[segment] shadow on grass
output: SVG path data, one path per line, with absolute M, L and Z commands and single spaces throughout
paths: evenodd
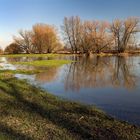
M 65 114 L 69 113 L 73 113 L 78 114 L 78 111 L 81 111 L 74 108 L 69 109 L 71 110 L 64 108 L 66 107 L 59 107 L 57 103 L 55 103 L 55 99 L 53 103 L 53 101 L 48 99 L 44 97 L 44 99 L 42 96 L 42 100 L 43 100 L 47 103 L 45 104 L 50 104 L 54 107 L 52 108 L 45 108 L 39 104 L 35 102 L 27 101 L 27 100 L 23 98 L 22 94 L 18 90 L 19 87 L 16 87 L 16 84 L 14 83 L 9 82 L 9 78 L 8 80 L 3 80 L 2 82 L 6 83 L 7 85 L 11 90 L 9 91 L 4 88 L 0 87 L 1 90 L 3 90 L 3 92 L 9 95 L 14 97 L 18 102 L 22 109 L 27 112 L 28 111 L 33 113 L 38 114 L 43 118 L 45 118 L 49 120 L 54 124 L 58 125 L 58 126 L 66 129 L 72 133 L 74 133 L 81 137 L 82 138 L 91 138 L 92 136 L 90 132 L 88 127 L 83 125 L 84 126 L 80 126 L 75 120 L 72 119 L 71 121 L 70 118 Z M 31 87 L 30 92 L 36 94 L 37 90 Z M 88 110 L 81 110 L 82 115 L 83 113 L 88 113 Z
M 11 128 L 2 124 L 0 124 L 0 134 L 2 134 L 2 137 L 7 137 L 5 138 L 12 140 L 10 139 L 14 140 L 18 140 L 16 139 L 21 140 L 34 140 L 28 136 L 25 135 L 18 132 L 17 132 Z
M 0 87 L 1 91 L 13 97 L 16 101 L 18 105 L 18 109 L 20 106 L 24 113 L 25 112 L 29 112 L 34 115 L 36 114 L 40 116 L 44 119 L 46 119 L 50 121 L 54 124 L 58 126 L 59 128 L 63 128 L 65 129 L 71 134 L 75 136 L 80 139 L 88 139 L 97 140 L 102 138 L 110 140 L 112 139 L 116 140 L 120 138 L 111 129 L 109 130 L 101 125 L 100 123 L 103 123 L 98 118 L 114 120 L 112 118 L 106 117 L 103 113 L 103 115 L 95 111 L 96 112 L 94 112 L 87 108 L 83 106 L 82 107 L 77 104 L 71 103 L 66 103 L 62 101 L 62 102 L 50 96 L 40 96 L 39 93 L 41 91 L 31 86 L 30 85 L 30 89 L 24 89 L 26 88 L 24 84 L 22 86 L 22 81 L 18 86 L 15 82 L 14 84 L 15 80 L 17 83 L 17 80 L 12 79 L 8 79 L 6 80 L 1 80 L 1 82 L 5 83 L 8 87 L 8 88 L 1 86 Z M 30 137 L 23 135 L 13 131 L 13 130 L 4 126 L 0 124 L 0 131 L 5 133 L 9 136 L 14 136 L 14 137 L 18 136 L 22 137 L 26 139 L 31 139 Z M 36 98 L 35 100 L 34 97 L 31 97 L 32 100 L 27 100 L 29 99 L 25 97 L 24 93 L 20 92 L 23 90 L 23 91 L 28 90 L 25 92 L 30 92 L 26 95 L 35 96 Z M 90 121 L 90 117 L 95 117 L 95 124 L 92 119 Z M 86 121 L 81 120 L 84 118 Z

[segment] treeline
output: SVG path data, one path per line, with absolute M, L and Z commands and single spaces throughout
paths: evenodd
M 13 39 L 13 43 L 6 47 L 5 51 L 3 52 L 8 53 L 50 53 L 59 51 L 63 47 L 68 49 L 73 53 L 84 53 L 88 54 L 90 53 L 111 52 L 115 52 L 120 53 L 135 47 L 136 41 L 136 36 L 139 31 L 140 31 L 139 24 L 139 18 L 131 17 L 128 18 L 124 20 L 117 19 L 112 22 L 112 23 L 105 21 L 99 21 L 95 20 L 91 21 L 87 20 L 81 20 L 80 17 L 76 16 L 77 17 L 65 17 L 63 23 L 61 27 L 63 38 L 64 45 L 62 45 L 58 35 L 57 29 L 53 26 L 46 24 L 35 24 L 30 31 L 24 30 L 19 31 L 19 36 L 14 36 Z
M 57 29 L 53 26 L 46 24 L 45 24 L 39 23 L 41 24 L 37 24 L 33 25 L 32 30 L 21 30 L 17 33 L 20 35 L 16 36 L 13 36 L 13 43 L 12 43 L 5 48 L 5 53 L 15 54 L 20 53 L 28 53 L 26 54 L 33 53 L 52 53 L 52 51 L 56 50 L 60 48 L 61 48 L 62 44 L 61 44 L 58 36 Z
M 65 41 L 70 48 L 71 48 L 73 53 L 78 53 L 76 52 L 85 53 L 91 53 L 89 52 L 95 53 L 99 53 L 104 50 L 105 51 L 113 50 L 120 53 L 125 51 L 128 47 L 133 46 L 134 46 L 136 40 L 135 39 L 136 36 L 135 35 L 140 31 L 139 24 L 139 19 L 134 17 L 128 18 L 125 20 L 116 19 L 111 23 L 104 21 L 83 21 L 78 17 L 73 17 L 67 18 L 67 16 L 64 20 L 64 22 L 63 26 L 62 26 L 65 39 Z

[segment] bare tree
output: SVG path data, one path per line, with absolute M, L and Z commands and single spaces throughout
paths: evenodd
M 24 30 L 26 31 L 20 30 L 19 33 L 19 37 L 14 36 L 13 38 L 15 43 L 20 46 L 23 51 L 27 53 L 32 53 L 33 51 L 32 36 L 32 31 L 30 31 Z
M 101 21 L 99 24 L 97 33 L 96 34 L 94 41 L 96 43 L 94 45 L 96 46 L 95 51 L 97 53 L 99 53 L 103 50 L 107 50 L 110 46 L 111 48 L 112 40 L 112 36 L 109 32 L 109 27 L 110 23 L 105 21 Z
M 20 46 L 23 51 L 27 53 L 32 53 L 33 49 L 32 38 L 32 31 L 30 31 L 24 30 L 26 31 L 20 30 L 19 33 L 19 37 L 14 36 L 13 38 L 15 43 L 19 46 Z
M 112 38 L 109 32 L 109 24 L 108 22 L 92 21 L 84 21 L 84 22 L 78 17 L 71 17 L 69 18 L 65 17 L 63 26 L 62 27 L 64 35 L 64 38 L 65 40 L 68 44 L 72 50 L 73 53 L 77 53 L 79 50 L 82 54 L 83 53 L 89 54 L 90 52 L 94 52 L 98 53 L 105 48 L 109 47 L 110 46 L 112 42 Z
M 45 24 L 35 24 L 33 27 L 33 44 L 36 49 L 38 53 L 51 53 L 57 46 L 58 48 L 60 41 L 59 43 L 59 38 L 58 38 L 56 29 L 53 26 Z
M 94 52 L 98 53 L 102 51 L 104 49 L 110 46 L 112 42 L 112 38 L 108 30 L 109 28 L 109 23 L 104 21 L 105 22 L 93 21 L 86 21 L 83 23 L 82 30 L 83 31 L 81 37 L 82 43 L 82 47 L 84 51 L 84 52 L 88 53 L 90 52 Z
M 119 53 L 122 52 L 124 52 L 126 48 L 127 47 L 129 42 L 134 35 L 138 32 L 140 31 L 139 28 L 139 20 L 138 18 L 130 17 L 132 18 L 128 18 L 125 20 L 124 21 L 122 20 L 116 19 L 118 20 L 113 21 L 112 25 L 110 27 L 112 33 L 114 37 L 115 46 L 116 46 Z
M 71 48 L 73 53 L 77 53 L 79 51 L 81 43 L 80 41 L 81 29 L 81 20 L 78 16 L 74 17 L 73 16 L 69 18 L 67 17 L 64 18 L 64 22 L 62 28 L 64 36 L 65 41 L 66 41 Z
M 98 22 L 85 21 L 82 25 L 82 31 L 80 36 L 81 42 L 81 48 L 83 53 L 89 54 L 93 49 L 95 36 L 97 26 Z

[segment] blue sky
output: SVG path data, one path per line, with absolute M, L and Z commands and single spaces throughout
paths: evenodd
M 116 18 L 125 18 L 129 16 L 133 16 L 140 17 L 140 0 L 0 0 L 0 46 L 4 47 L 12 41 L 12 36 L 17 34 L 18 30 L 23 29 L 30 29 L 34 23 L 44 23 L 53 24 L 59 27 L 62 24 L 64 16 L 68 16 L 77 15 L 81 17 L 83 19 L 92 19 L 107 20 L 111 21 Z

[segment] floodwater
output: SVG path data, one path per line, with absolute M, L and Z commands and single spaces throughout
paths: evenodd
M 44 72 L 34 75 L 30 75 L 16 74 L 15 77 L 23 79 L 27 79 L 30 83 L 40 87 L 44 89 L 53 94 L 68 100 L 79 102 L 90 105 L 94 105 L 116 118 L 127 121 L 133 124 L 140 125 L 140 56 L 134 56 L 126 57 L 118 56 L 120 57 L 115 56 L 101 57 L 94 56 L 89 58 L 82 56 L 65 56 L 65 58 L 57 58 L 60 59 L 68 59 L 76 61 L 70 64 L 64 65 L 60 67 L 44 68 L 39 68 L 44 70 Z M 25 58 L 2 58 L 1 62 L 5 67 L 7 69 L 13 69 L 13 70 L 18 68 L 33 69 L 33 67 L 19 66 L 14 66 L 9 63 L 15 61 L 29 61 L 47 59 L 49 58 L 29 58 L 23 57 Z

